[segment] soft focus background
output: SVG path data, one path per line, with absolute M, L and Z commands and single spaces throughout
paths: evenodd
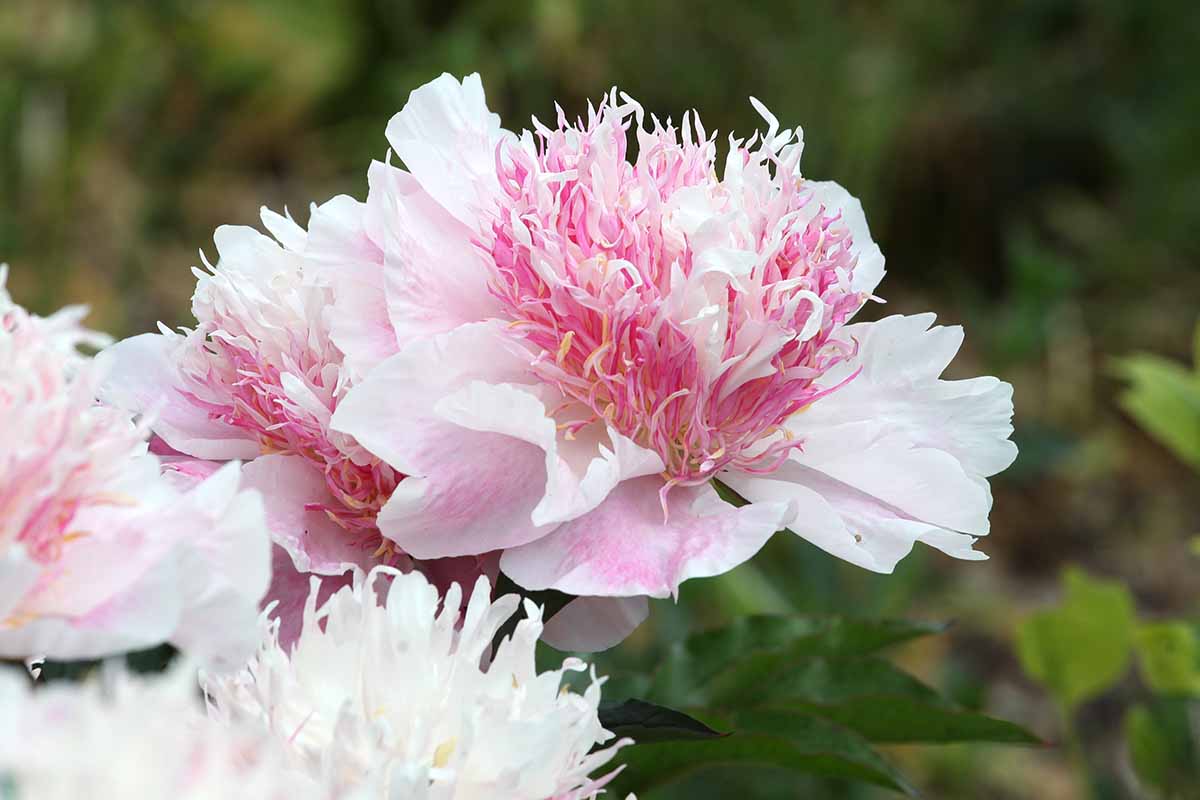
M 1066 735 L 1048 695 L 1023 675 L 1014 648 L 1016 626 L 1032 612 L 1058 602 L 1060 572 L 1071 563 L 1128 585 L 1144 619 L 1196 617 L 1200 567 L 1190 543 L 1200 532 L 1200 477 L 1122 412 L 1114 359 L 1141 350 L 1188 363 L 1200 296 L 1200 3 L 1107 0 L 828 2 L 693 0 L 544 0 L 536 3 L 356 0 L 156 0 L 0 0 L 0 259 L 10 262 L 16 299 L 44 312 L 71 301 L 91 304 L 93 325 L 121 336 L 189 321 L 190 269 L 220 223 L 256 224 L 259 205 L 290 209 L 304 223 L 309 203 L 341 192 L 364 197 L 366 165 L 385 154 L 384 126 L 412 89 L 443 71 L 481 71 L 491 105 L 512 129 L 554 114 L 555 100 L 573 115 L 615 83 L 664 117 L 697 108 L 709 130 L 749 132 L 759 124 L 746 96 L 754 93 L 787 125 L 804 125 L 806 175 L 837 180 L 861 198 L 888 263 L 885 312 L 938 311 L 941 321 L 967 327 L 967 347 L 951 369 L 959 376 L 994 373 L 1015 384 L 1020 459 L 996 481 L 988 563 L 960 563 L 919 550 L 892 576 L 876 576 L 839 563 L 798 540 L 780 536 L 753 563 L 720 580 L 688 582 L 678 605 L 658 602 L 651 622 L 601 665 L 611 670 L 654 661 L 666 642 L 751 610 L 807 610 L 956 620 L 951 631 L 898 652 L 898 661 L 966 704 L 1027 725 L 1053 743 Z M 891 750 L 929 798 L 1076 798 L 1086 791 L 1066 748 L 951 747 Z M 1122 711 L 1144 691 L 1132 676 L 1080 709 L 1077 725 L 1096 797 L 1127 797 L 1127 757 L 1119 734 Z M 883 793 L 801 782 L 789 776 L 715 771 L 661 797 L 877 797 Z

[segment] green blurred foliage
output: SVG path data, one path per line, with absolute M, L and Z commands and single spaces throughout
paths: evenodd
M 1118 582 L 1094 579 L 1077 569 L 1069 569 L 1064 576 L 1065 597 L 1058 608 L 1039 611 L 1023 623 L 1018 630 L 1017 647 L 1022 666 L 1029 675 L 1047 688 L 1068 714 L 1073 714 L 1080 704 L 1111 688 L 1127 671 L 1131 657 L 1135 631 L 1135 615 L 1132 597 L 1124 586 Z
M 1122 789 L 1136 797 L 1189 799 L 1196 797 L 1200 784 L 1200 659 L 1200 639 L 1195 624 L 1178 620 L 1138 621 L 1132 596 L 1120 581 L 1094 579 L 1076 567 L 1063 574 L 1064 597 L 1058 608 L 1039 611 L 1022 623 L 1016 634 L 1023 669 L 1056 699 L 1061 711 L 1061 729 L 1088 797 L 1125 796 Z M 1090 749 L 1081 735 L 1080 706 L 1107 694 L 1117 708 L 1126 706 L 1121 729 L 1123 737 L 1116 760 Z M 1135 653 L 1142 685 L 1121 699 L 1110 697 L 1125 681 Z
M 746 95 L 761 98 L 784 123 L 805 126 L 805 174 L 838 180 L 861 198 L 890 268 L 875 315 L 935 309 L 944 322 L 965 324 L 969 337 L 952 375 L 998 374 L 1015 384 L 1020 459 L 993 484 L 995 500 L 986 564 L 962 564 L 922 550 L 885 577 L 848 567 L 796 539 L 777 537 L 753 563 L 717 580 L 688 582 L 678 604 L 656 603 L 652 620 L 622 647 L 598 659 L 601 670 L 624 675 L 649 669 L 690 632 L 727 623 L 744 613 L 847 613 L 959 620 L 949 634 L 904 645 L 904 667 L 966 707 L 1023 723 L 1048 738 L 1058 726 L 1042 692 L 1023 677 L 1009 635 L 1017 621 L 1047 602 L 1068 562 L 1122 578 L 1142 608 L 1160 618 L 1191 616 L 1200 582 L 1189 542 L 1200 532 L 1199 479 L 1169 450 L 1192 420 L 1179 403 L 1156 396 L 1149 436 L 1122 411 L 1108 364 L 1133 352 L 1186 364 L 1200 291 L 1200 113 L 1200 5 L 1169 0 L 1017 0 L 1013 2 L 774 0 L 535 0 L 0 0 L 0 259 L 12 264 L 11 288 L 19 300 L 43 312 L 71 301 L 93 305 L 92 323 L 120 336 L 187 322 L 192 266 L 220 223 L 256 224 L 258 206 L 289 207 L 303 223 L 307 204 L 343 192 L 363 197 L 368 160 L 387 156 L 383 128 L 411 90 L 441 72 L 482 72 L 491 104 L 511 128 L 553 115 L 556 101 L 575 114 L 615 83 L 664 116 L 697 108 L 709 129 L 749 131 L 759 124 Z M 929 797 L 1075 799 L 1081 790 L 1063 750 L 953 748 L 889 754 Z M 1080 708 L 1084 745 L 1101 753 L 1120 747 L 1124 684 Z M 870 797 L 870 791 L 763 770 L 754 781 L 764 797 Z M 717 771 L 651 797 L 724 797 L 743 792 L 745 773 Z
M 1119 403 L 1146 431 L 1192 468 L 1200 472 L 1200 323 L 1195 335 L 1194 366 L 1190 367 L 1150 354 L 1140 354 L 1119 359 L 1115 362 L 1117 373 L 1130 384 L 1119 396 Z

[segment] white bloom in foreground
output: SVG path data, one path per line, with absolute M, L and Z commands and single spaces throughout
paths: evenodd
M 0 267 L 0 552 L 0 658 L 90 658 L 170 641 L 203 660 L 243 663 L 257 645 L 257 604 L 270 581 L 269 540 L 259 495 L 240 490 L 237 467 L 223 469 L 201 481 L 162 471 L 159 459 L 147 451 L 147 431 L 134 424 L 127 413 L 98 405 L 95 399 L 103 368 L 76 350 L 81 345 L 101 345 L 106 338 L 79 326 L 83 311 L 74 307 L 42 319 L 14 304 L 4 289 L 5 271 Z
M 257 800 L 306 800 L 331 797 L 307 777 L 290 769 L 277 745 L 254 726 L 226 728 L 203 714 L 192 672 L 182 667 L 164 676 L 141 678 L 109 672 L 104 681 L 31 688 L 28 679 L 15 670 L 0 673 L 0 798 L 19 800 L 188 800 L 242 798 Z
M 566 800 L 594 796 L 610 776 L 591 778 L 625 741 L 591 752 L 612 738 L 597 719 L 601 683 L 594 678 L 582 696 L 563 687 L 564 674 L 585 670 L 584 663 L 571 658 L 558 670 L 538 674 L 534 662 L 535 645 L 542 629 L 540 609 L 529 600 L 511 638 L 501 643 L 487 668 L 483 662 L 496 632 L 517 610 L 520 599 L 512 594 L 491 602 L 487 578 L 480 578 L 464 610 L 460 611 L 461 589 L 453 584 L 443 600 L 420 573 L 405 574 L 379 566 L 317 607 L 317 579 L 304 612 L 303 631 L 290 654 L 279 646 L 274 622 L 259 655 L 240 673 L 205 681 L 214 715 L 236 725 L 255 720 L 287 744 L 296 761 L 310 776 L 339 789 L 361 791 L 361 796 L 432 800 L 483 798 Z

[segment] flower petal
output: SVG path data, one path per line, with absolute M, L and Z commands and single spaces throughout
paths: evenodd
M 174 364 L 175 354 L 188 340 L 173 333 L 139 335 L 119 342 L 101 352 L 96 358 L 98 369 L 106 376 L 99 390 L 100 399 L 110 405 L 135 413 L 153 415 L 155 432 L 174 450 L 199 458 L 221 460 L 254 458 L 260 451 L 259 443 L 244 431 L 209 417 L 207 413 L 184 397 L 179 388 L 183 383 Z
M 312 263 L 318 280 L 334 287 L 334 302 L 328 313 L 329 336 L 343 354 L 342 369 L 353 380 L 361 379 L 373 367 L 397 351 L 395 332 L 390 321 L 384 295 L 384 253 L 367 231 L 367 205 L 347 196 L 338 196 L 313 209 L 304 254 Z
M 793 498 L 801 505 L 796 532 L 830 552 L 869 569 L 889 573 L 916 541 L 923 541 L 958 558 L 977 559 L 986 557 L 970 548 L 975 536 L 987 534 L 992 497 L 986 478 L 1010 464 L 1017 451 L 1011 440 L 1011 386 L 989 377 L 947 382 L 938 378 L 957 350 L 963 337 L 959 328 L 930 327 L 935 317 L 929 314 L 909 317 L 893 316 L 877 322 L 846 327 L 861 345 L 857 357 L 831 371 L 827 378 L 833 384 L 859 372 L 849 383 L 789 420 L 789 430 L 805 444 L 782 468 L 766 476 L 724 474 L 721 479 L 752 502 Z
M 814 193 L 812 202 L 823 206 L 830 212 L 840 209 L 842 221 L 850 231 L 853 241 L 853 249 L 857 256 L 857 262 L 853 270 L 852 287 L 855 291 L 869 294 L 875 290 L 885 275 L 885 259 L 879 247 L 871 237 L 861 202 L 835 181 L 812 181 L 804 182 Z
M 583 517 L 564 523 L 552 533 L 535 542 L 504 552 L 500 569 L 527 589 L 552 588 L 575 595 L 667 597 L 674 594 L 685 579 L 720 574 L 752 557 L 774 532 L 789 525 L 793 512 L 791 503 L 753 503 L 740 509 L 724 503 L 710 486 L 674 487 L 668 495 L 668 518 L 664 521 L 659 492 L 664 483 L 658 477 L 643 477 L 621 483 L 598 508 Z
M 546 531 L 531 522 L 531 513 L 545 492 L 545 455 L 542 448 L 506 434 L 468 429 L 445 419 L 434 410 L 440 400 L 477 378 L 501 380 L 522 375 L 524 363 L 506 348 L 499 324 L 466 325 L 446 335 L 415 341 L 380 366 L 344 397 L 333 418 L 332 428 L 354 436 L 360 444 L 407 476 L 398 486 L 377 519 L 382 532 L 417 559 L 479 554 L 532 540 Z M 536 426 L 537 419 L 513 420 L 512 425 Z
M 290 553 L 298 570 L 325 575 L 341 575 L 353 566 L 369 567 L 369 552 L 353 542 L 352 534 L 340 526 L 321 510 L 309 506 L 330 506 L 336 503 L 319 469 L 301 457 L 274 454 L 260 457 L 242 467 L 245 487 L 260 491 L 265 501 L 267 520 L 272 539 Z
M 499 189 L 495 168 L 496 147 L 504 136 L 498 116 L 488 110 L 479 74 L 468 75 L 461 83 L 450 74 L 445 74 L 413 91 L 403 109 L 390 120 L 386 132 L 389 143 L 408 169 L 443 208 L 468 225 L 478 225 L 478 211 Z
M 384 251 L 383 285 L 384 303 L 396 341 L 401 346 L 420 336 L 444 333 L 462 324 L 480 321 L 496 315 L 498 304 L 486 285 L 487 267 L 473 243 L 471 230 L 439 205 L 411 175 L 388 165 L 376 162 L 370 166 L 366 226 Z
M 547 644 L 559 650 L 571 652 L 596 652 L 608 649 L 620 643 L 649 617 L 649 602 L 645 596 L 628 597 L 580 597 L 569 603 L 545 623 L 542 638 Z
M 276 545 L 272 548 L 271 581 L 263 601 L 263 607 L 275 603 L 268 616 L 279 620 L 279 643 L 287 652 L 299 636 L 303 626 L 304 607 L 310 592 L 313 573 L 297 571 L 290 553 L 282 547 Z M 348 570 L 345 574 L 321 576 L 317 602 L 321 606 L 336 590 L 353 584 L 353 572 Z

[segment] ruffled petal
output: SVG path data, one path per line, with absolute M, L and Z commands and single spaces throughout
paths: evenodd
M 446 210 L 470 227 L 480 224 L 479 210 L 499 191 L 495 162 L 497 145 L 507 134 L 501 128 L 499 116 L 489 111 L 479 74 L 468 75 L 461 83 L 450 74 L 445 74 L 413 91 L 403 109 L 390 120 L 385 134 L 396 154 L 431 196 Z
M 504 552 L 500 568 L 517 583 L 531 590 L 551 588 L 575 595 L 668 597 L 674 594 L 684 579 L 722 574 L 753 556 L 774 532 L 786 527 L 792 521 L 793 505 L 786 502 L 753 503 L 739 509 L 723 502 L 709 485 L 673 488 L 667 496 L 667 520 L 660 501 L 661 478 L 647 477 L 622 482 L 596 510 L 564 524 L 541 540 Z
M 805 444 L 782 468 L 764 477 L 727 473 L 721 478 L 751 501 L 794 499 L 802 506 L 795 531 L 829 552 L 872 570 L 888 573 L 921 540 L 957 558 L 980 559 L 986 556 L 972 549 L 973 537 L 987 534 L 992 497 L 986 478 L 1010 465 L 1017 451 L 1011 440 L 1012 387 L 992 377 L 947 382 L 938 378 L 962 343 L 960 328 L 931 327 L 934 316 L 888 317 L 880 322 L 846 326 L 860 346 L 858 355 L 826 376 L 832 384 L 858 373 L 847 384 L 789 420 L 789 430 Z
M 185 338 L 173 333 L 139 335 L 116 343 L 96 356 L 97 369 L 106 376 L 99 390 L 100 399 L 107 404 L 138 414 L 152 414 L 154 431 L 173 449 L 198 458 L 220 460 L 253 458 L 260 452 L 260 444 L 243 430 L 212 418 L 201 408 L 187 399 L 179 389 L 184 384 L 175 365 L 176 352 L 188 344 Z
M 809 181 L 804 184 L 814 192 L 811 203 L 823 206 L 830 214 L 841 210 L 841 219 L 851 233 L 856 260 L 851 283 L 852 290 L 866 294 L 872 293 L 885 276 L 885 259 L 879 247 L 872 239 L 861 202 L 835 181 Z
M 478 378 L 501 381 L 522 375 L 524 363 L 506 348 L 499 324 L 468 325 L 442 336 L 416 341 L 373 371 L 365 381 L 348 392 L 333 417 L 332 428 L 354 436 L 361 445 L 405 475 L 380 514 L 377 522 L 383 534 L 417 559 L 479 554 L 529 541 L 547 532 L 531 521 L 531 513 L 545 492 L 545 452 L 538 446 L 506 434 L 466 428 L 447 420 L 435 410 L 439 401 Z M 516 421 L 513 425 L 536 425 L 536 420 Z

